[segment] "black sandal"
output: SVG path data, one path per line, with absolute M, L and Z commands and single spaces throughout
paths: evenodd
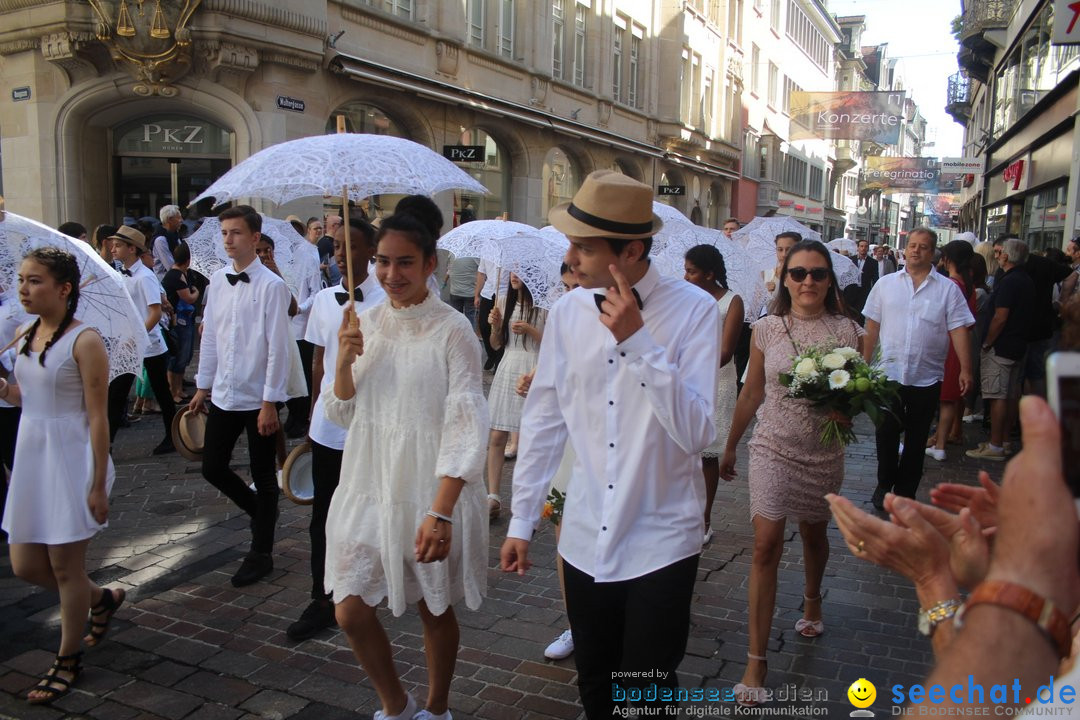
M 39 705 L 47 705 L 69 693 L 73 684 L 77 679 L 82 670 L 81 659 L 84 652 L 80 651 L 70 655 L 63 656 L 57 655 L 53 665 L 37 685 L 28 692 L 26 700 L 30 704 Z M 72 674 L 70 680 L 59 675 L 60 672 Z M 33 692 L 46 693 L 39 697 L 30 697 Z
M 91 626 L 90 633 L 83 639 L 87 647 L 94 647 L 104 639 L 108 631 L 111 619 L 123 603 L 126 597 L 126 592 L 122 589 L 117 589 L 115 592 L 107 588 L 103 588 L 103 593 L 99 603 L 91 608 L 90 613 Z

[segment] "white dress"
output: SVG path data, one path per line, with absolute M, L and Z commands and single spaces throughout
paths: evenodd
M 539 342 L 525 334 L 518 335 L 510 331 L 508 343 L 490 388 L 488 397 L 490 406 L 491 428 L 495 430 L 516 432 L 520 429 L 521 417 L 525 399 L 516 393 L 516 386 L 519 378 L 535 369 L 539 353 Z M 547 315 L 545 310 L 537 308 L 533 311 L 531 323 L 542 335 Z M 510 322 L 525 322 L 529 320 L 522 311 L 522 306 L 517 304 Z
M 479 343 L 466 317 L 429 292 L 423 303 L 397 310 L 388 301 L 362 313 L 359 319 L 365 350 L 352 367 L 357 394 L 343 402 L 328 388 L 325 405 L 326 418 L 347 429 L 340 481 L 328 511 L 325 586 L 337 603 L 352 595 L 375 607 L 385 597 L 394 616 L 402 615 L 407 605 L 423 599 L 436 616 L 463 598 L 470 609 L 478 608 L 486 591 L 488 548 L 488 516 L 486 490 L 482 480 L 489 427 L 488 409 L 482 390 L 482 363 Z M 425 564 L 415 561 L 415 538 L 444 476 L 462 478 L 465 482 L 454 510 L 450 556 L 445 561 Z
M 44 368 L 39 362 L 40 353 L 18 354 L 15 364 L 15 376 L 22 394 L 22 413 L 2 527 L 9 535 L 9 543 L 35 543 L 58 545 L 88 539 L 108 525 L 96 523 L 89 509 L 88 498 L 93 479 L 94 464 L 81 375 L 72 353 L 76 338 L 91 326 L 81 325 L 67 331 L 46 353 Z M 113 461 L 109 457 L 106 473 L 106 493 L 110 492 L 114 479 Z
M 702 457 L 722 457 L 725 448 L 727 437 L 730 431 L 737 395 L 737 377 L 734 358 L 727 365 L 717 368 L 716 398 L 714 409 L 714 422 L 717 432 L 715 441 L 702 453 Z M 722 339 L 725 320 L 731 304 L 736 295 L 730 288 L 717 303 L 719 314 L 719 332 Z

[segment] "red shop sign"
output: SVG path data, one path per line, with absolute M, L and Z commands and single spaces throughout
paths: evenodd
M 1003 173 L 1003 179 L 1006 184 L 1012 183 L 1012 190 L 1018 190 L 1023 176 L 1025 161 L 1021 159 L 1012 163 L 1006 167 Z

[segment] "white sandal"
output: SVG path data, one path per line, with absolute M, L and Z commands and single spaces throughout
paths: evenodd
M 750 687 L 743 683 L 738 683 L 733 688 L 734 699 L 737 704 L 742 707 L 757 707 L 768 700 L 768 690 L 764 687 Z M 766 657 L 747 653 L 748 659 L 766 662 Z

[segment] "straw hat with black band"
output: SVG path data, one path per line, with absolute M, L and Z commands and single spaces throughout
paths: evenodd
M 662 220 L 652 212 L 653 191 L 651 187 L 620 173 L 610 170 L 598 170 L 589 174 L 570 202 L 561 204 L 551 209 L 548 216 L 549 222 L 558 230 L 568 236 L 577 237 L 601 237 L 619 240 L 651 239 L 662 227 Z
M 145 235 L 140 231 L 135 228 L 128 226 L 120 226 L 115 233 L 107 238 L 109 240 L 119 240 L 135 247 L 143 253 L 149 252 L 146 243 Z

